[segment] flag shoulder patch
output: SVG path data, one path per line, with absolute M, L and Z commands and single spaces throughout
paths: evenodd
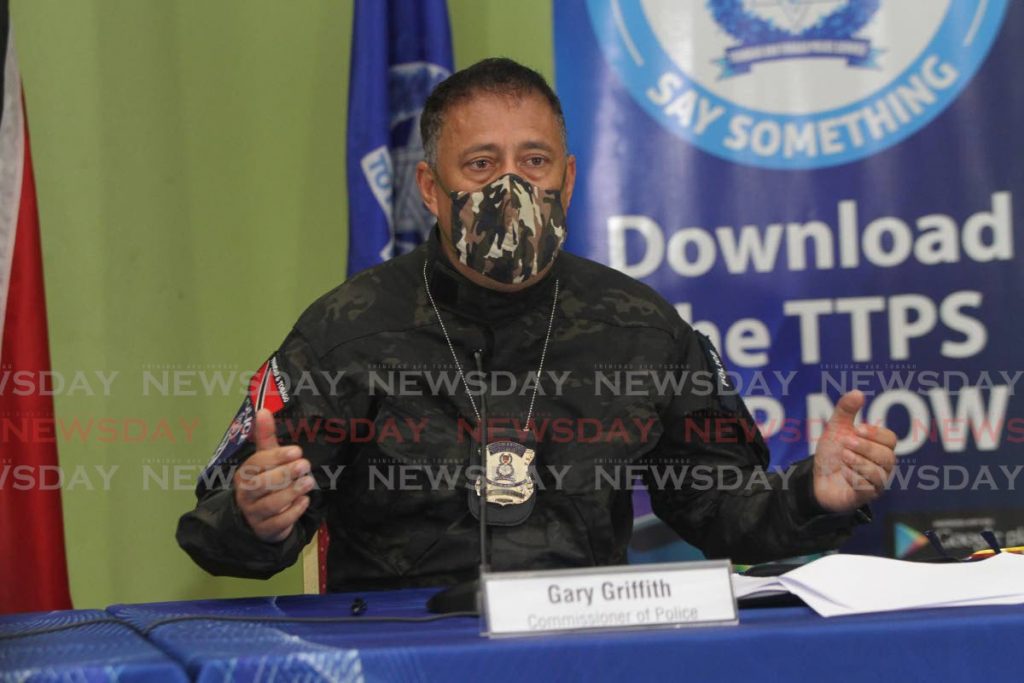
M 249 396 L 255 411 L 266 408 L 276 415 L 289 402 L 289 392 L 283 376 L 280 370 L 276 354 L 266 361 L 255 374 L 249 384 Z
M 280 370 L 276 354 L 259 368 L 250 380 L 246 396 L 204 470 L 204 476 L 217 468 L 226 468 L 235 464 L 236 456 L 251 436 L 254 427 L 257 410 L 266 408 L 276 415 L 288 404 L 290 397 L 287 385 Z M 203 488 L 201 476 L 200 488 Z

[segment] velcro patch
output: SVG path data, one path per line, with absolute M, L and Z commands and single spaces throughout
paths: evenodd
M 289 400 L 288 388 L 279 369 L 276 355 L 274 355 L 256 372 L 249 385 L 249 397 L 256 411 L 266 408 L 275 414 L 279 412 Z
M 233 459 L 236 454 L 247 441 L 254 427 L 255 411 L 251 400 L 247 395 L 242 404 L 214 452 L 213 456 L 202 473 L 197 484 L 197 492 L 201 494 L 208 486 L 208 480 L 213 471 L 219 468 L 226 468 L 233 464 Z
M 717 350 L 709 338 L 695 329 L 694 332 L 704 353 L 708 368 L 716 376 L 716 396 L 722 408 L 735 413 L 740 413 L 738 394 L 725 368 L 722 360 Z
M 197 485 L 197 492 L 202 493 L 208 486 L 208 480 L 220 470 L 229 468 L 235 464 L 235 456 L 249 439 L 254 427 L 256 412 L 264 407 L 276 415 L 288 403 L 289 397 L 287 386 L 281 373 L 275 355 L 263 364 L 250 380 L 247 394 L 242 404 L 214 452 Z

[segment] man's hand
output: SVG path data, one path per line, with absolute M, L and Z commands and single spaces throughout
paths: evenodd
M 287 538 L 296 522 L 309 505 L 308 493 L 315 485 L 310 473 L 310 463 L 301 457 L 301 449 L 296 446 L 281 447 L 276 439 L 273 414 L 269 410 L 263 409 L 257 412 L 253 432 L 256 451 L 234 474 L 233 481 L 236 502 L 249 525 L 260 539 L 266 542 L 279 542 Z
M 864 395 L 858 391 L 852 391 L 841 397 L 817 445 L 814 457 L 814 475 L 813 490 L 819 505 L 832 512 L 849 513 L 879 496 L 895 464 L 894 448 L 897 442 L 895 433 L 884 427 L 866 424 L 854 426 L 854 418 L 864 403 Z

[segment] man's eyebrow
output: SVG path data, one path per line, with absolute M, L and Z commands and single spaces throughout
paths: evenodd
M 464 157 L 481 152 L 499 153 L 500 149 L 498 145 L 493 143 L 483 143 L 481 144 L 473 145 L 461 151 L 460 157 Z
M 486 152 L 494 154 L 500 153 L 501 147 L 494 143 L 480 143 L 482 144 L 473 145 L 461 151 L 460 157 L 464 158 L 482 152 Z M 517 146 L 517 151 L 538 150 L 553 153 L 556 151 L 552 145 L 542 140 L 527 140 Z
M 554 153 L 555 149 L 552 145 L 542 140 L 530 140 L 519 145 L 519 150 L 539 150 Z

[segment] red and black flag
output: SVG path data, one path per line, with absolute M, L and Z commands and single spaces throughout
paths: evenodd
M 20 77 L 12 39 L 7 0 L 0 0 L 0 92 L 3 101 L 0 110 L 0 374 L 30 373 L 41 378 L 50 368 L 38 216 L 26 118 Z M 24 438 L 3 443 L 0 449 L 0 612 L 53 610 L 71 608 L 66 565 L 60 488 L 43 486 L 43 474 L 58 465 L 56 444 L 50 439 Z M 0 390 L 0 419 L 16 422 L 53 421 L 53 397 L 39 390 L 29 393 Z

